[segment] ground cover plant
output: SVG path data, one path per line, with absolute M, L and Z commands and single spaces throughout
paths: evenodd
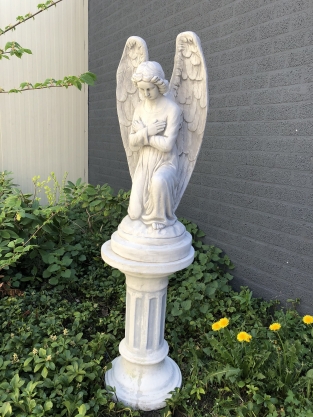
M 0 173 L 0 334 L 0 417 L 53 416 L 91 417 L 100 416 L 143 416 L 147 413 L 135 411 L 112 401 L 111 387 L 104 387 L 103 379 L 112 359 L 118 355 L 118 344 L 124 335 L 125 309 L 125 279 L 122 273 L 104 264 L 100 256 L 100 245 L 108 239 L 126 213 L 129 194 L 121 191 L 115 196 L 108 185 L 98 186 L 64 181 L 59 185 L 53 173 L 47 182 L 34 177 L 34 194 L 24 194 L 14 183 L 9 172 Z M 284 310 L 274 301 L 267 302 L 253 297 L 249 288 L 243 288 L 238 293 L 230 286 L 232 265 L 230 260 L 219 248 L 202 243 L 203 234 L 195 224 L 182 219 L 192 236 L 196 254 L 194 264 L 170 277 L 165 337 L 170 346 L 170 355 L 180 366 L 183 376 L 183 386 L 175 391 L 161 415 L 165 417 L 243 416 L 278 417 L 313 417 L 313 357 L 313 316 L 300 317 L 293 302 Z M 41 189 L 47 193 L 48 205 L 42 205 L 38 199 Z

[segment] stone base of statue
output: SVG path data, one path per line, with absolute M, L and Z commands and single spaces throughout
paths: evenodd
M 141 221 L 133 221 L 127 216 L 113 235 L 111 241 L 106 242 L 102 247 L 101 252 L 103 260 L 108 264 L 126 274 L 126 283 L 127 287 L 125 337 L 120 343 L 119 350 L 121 355 L 112 361 L 112 368 L 105 374 L 105 381 L 107 385 L 115 388 L 117 400 L 132 408 L 147 411 L 159 409 L 165 407 L 165 400 L 170 397 L 170 392 L 181 385 L 181 373 L 176 363 L 168 357 L 168 345 L 164 338 L 164 332 L 168 279 L 169 275 L 186 267 L 192 263 L 194 255 L 194 250 L 191 245 L 191 236 L 180 222 L 164 229 L 155 230 L 150 226 L 145 226 Z

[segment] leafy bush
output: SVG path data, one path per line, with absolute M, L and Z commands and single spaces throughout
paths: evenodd
M 125 279 L 122 273 L 104 264 L 100 256 L 100 245 L 109 238 L 125 214 L 129 195 L 121 191 L 115 196 L 107 185 L 94 187 L 80 182 L 60 184 L 51 175 L 52 187 L 34 177 L 35 195 L 24 194 L 15 186 L 7 173 L 0 175 L 0 265 L 3 281 L 0 285 L 0 314 L 2 318 L 0 354 L 0 417 L 53 416 L 91 417 L 100 416 L 140 416 L 146 413 L 131 410 L 119 403 L 115 404 L 104 386 L 104 374 L 112 359 L 118 355 L 118 344 L 124 336 L 125 306 Z M 175 391 L 166 408 L 161 412 L 162 416 L 189 417 L 253 416 L 266 417 L 312 417 L 313 349 L 312 315 L 301 318 L 294 308 L 285 310 L 279 309 L 277 303 L 254 298 L 249 288 L 242 288 L 240 292 L 233 291 L 230 285 L 232 262 L 220 249 L 202 244 L 203 233 L 193 224 L 181 218 L 193 237 L 193 245 L 196 250 L 194 264 L 170 277 L 165 337 L 170 347 L 170 355 L 179 365 L 183 375 L 183 386 Z M 43 207 L 36 196 L 41 188 L 46 191 L 49 204 Z
M 58 184 L 53 172 L 48 181 L 53 181 L 53 190 L 48 186 L 46 181 L 40 183 L 38 176 L 33 179 L 35 191 L 34 195 L 25 194 L 14 185 L 9 172 L 0 173 L 0 269 L 5 270 L 6 274 L 4 280 L 9 281 L 11 286 L 16 288 L 20 287 L 25 288 L 24 282 L 55 284 L 61 289 L 70 283 L 77 282 L 92 260 L 91 256 L 97 251 L 97 247 L 93 248 L 95 242 L 105 241 L 116 228 L 120 220 L 126 213 L 128 194 L 120 191 L 117 196 L 113 196 L 112 189 L 106 184 L 101 187 L 84 184 L 79 180 L 75 184 L 68 182 L 66 186 Z M 40 205 L 37 195 L 41 188 L 45 189 L 50 204 L 46 206 Z M 88 246 L 87 252 L 84 245 Z

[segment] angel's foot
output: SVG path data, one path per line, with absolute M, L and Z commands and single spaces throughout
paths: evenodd
M 160 223 L 153 222 L 152 224 L 152 228 L 155 230 L 158 230 L 164 228 L 165 226 L 164 224 Z

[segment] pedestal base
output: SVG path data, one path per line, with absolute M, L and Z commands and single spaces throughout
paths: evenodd
M 111 369 L 105 373 L 105 384 L 116 388 L 117 397 L 116 400 L 120 401 L 124 404 L 133 408 L 148 411 L 160 409 L 166 406 L 165 400 L 171 396 L 169 393 L 177 387 L 181 386 L 182 379 L 180 370 L 176 363 L 167 356 L 163 361 L 153 365 L 142 365 L 131 363 L 126 360 L 121 356 L 113 360 Z
M 148 411 L 164 408 L 166 404 L 165 400 L 171 396 L 170 392 L 181 385 L 181 373 L 176 363 L 168 357 L 168 345 L 164 338 L 164 332 L 168 278 L 170 274 L 185 268 L 193 262 L 194 250 L 191 245 L 192 238 L 181 223 L 176 222 L 174 226 L 156 231 L 137 221 L 132 223 L 130 219 L 124 218 L 118 232 L 112 235 L 112 240 L 104 243 L 101 249 L 102 258 L 107 263 L 125 273 L 126 277 L 126 315 L 125 338 L 120 342 L 119 350 L 121 355 L 112 362 L 112 367 L 105 375 L 105 383 L 115 389 L 117 400 L 133 408 Z M 133 231 L 134 235 L 129 234 Z

